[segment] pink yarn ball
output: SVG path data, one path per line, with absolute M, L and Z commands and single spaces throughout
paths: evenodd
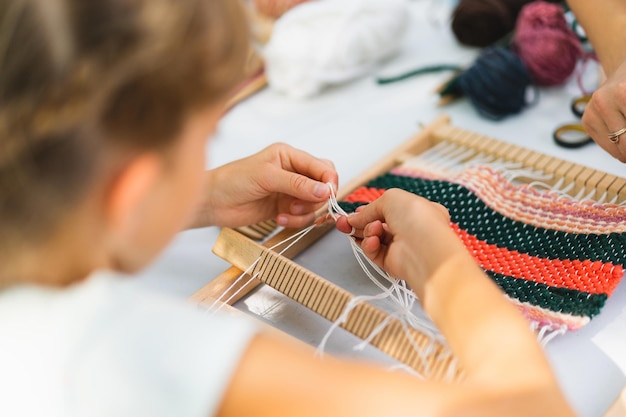
M 513 42 L 513 49 L 526 65 L 533 78 L 535 84 L 545 86 L 559 85 L 565 82 L 574 71 L 579 60 L 583 55 L 583 51 L 577 36 L 568 25 L 564 16 L 564 11 L 561 6 L 543 1 L 536 1 L 526 5 L 521 11 L 516 24 Z

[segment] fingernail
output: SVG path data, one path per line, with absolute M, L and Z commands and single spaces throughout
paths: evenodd
M 277 218 L 277 223 L 282 226 L 286 225 L 288 221 L 288 220 L 287 216 L 283 215 L 279 215 Z
M 319 183 L 317 183 L 313 191 L 314 196 L 320 198 L 325 196 L 327 191 L 327 186 L 323 184 Z

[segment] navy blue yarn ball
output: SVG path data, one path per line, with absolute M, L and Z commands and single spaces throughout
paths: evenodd
M 526 92 L 532 81 L 529 71 L 519 57 L 509 50 L 501 47 L 492 46 L 484 49 L 473 65 L 458 76 L 445 88 L 446 92 L 467 97 L 482 116 L 494 120 L 500 120 L 507 116 L 521 112 L 527 106 Z

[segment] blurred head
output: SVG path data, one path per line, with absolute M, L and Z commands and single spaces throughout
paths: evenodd
M 136 270 L 167 242 L 189 209 L 204 166 L 204 143 L 215 127 L 224 101 L 240 79 L 248 46 L 248 33 L 238 2 L 230 0 L 5 0 L 0 2 L 0 221 L 0 260 L 5 261 L 29 248 L 43 245 L 71 224 L 79 208 L 89 206 L 91 210 L 102 210 L 102 216 L 116 227 L 135 220 L 130 230 L 125 230 L 112 239 L 115 245 L 146 248 L 133 259 L 114 259 L 120 269 Z M 110 210 L 132 210 L 129 204 L 144 205 L 152 199 L 155 204 L 162 204 L 155 195 L 173 192 L 177 207 L 155 206 L 153 212 L 162 222 L 161 232 L 145 237 L 141 219 L 128 220 L 137 214 L 115 212 Z M 153 187 L 139 198 L 136 194 L 149 185 Z

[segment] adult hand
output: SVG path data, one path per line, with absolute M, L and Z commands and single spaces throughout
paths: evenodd
M 586 131 L 600 146 L 610 154 L 621 161 L 626 163 L 626 136 L 622 135 L 618 143 L 611 143 L 608 137 L 610 133 L 617 132 L 626 127 L 626 50 L 623 45 L 626 38 L 623 29 L 626 22 L 626 2 L 619 0 L 607 0 L 600 2 L 593 2 L 586 0 L 567 0 L 568 5 L 575 15 L 576 20 L 584 30 L 601 64 L 603 71 L 607 78 L 593 95 L 585 110 L 582 121 Z
M 353 227 L 358 242 L 366 255 L 391 275 L 408 281 L 412 288 L 419 293 L 424 281 L 429 277 L 447 260 L 458 255 L 469 256 L 465 248 L 449 226 L 450 219 L 447 210 L 442 206 L 400 189 L 390 189 L 369 205 L 360 207 L 355 214 L 348 217 L 340 217 L 337 221 L 337 228 L 344 233 L 350 233 Z
M 622 162 L 626 162 L 626 131 L 616 139 L 615 143 L 609 139 L 609 135 L 614 132 L 619 132 L 622 128 L 626 128 L 626 62 L 624 62 L 593 94 L 584 111 L 582 119 L 583 126 L 588 134 L 592 137 L 595 142 L 611 155 Z
M 249 157 L 230 163 L 207 172 L 205 192 L 198 214 L 191 227 L 196 227 L 212 225 L 234 227 L 253 224 L 260 221 L 276 218 L 279 225 L 287 227 L 301 227 L 313 222 L 315 215 L 315 211 L 326 203 L 331 193 L 326 183 L 332 183 L 337 190 L 338 176 L 332 162 L 314 157 L 303 151 L 278 142 Z

